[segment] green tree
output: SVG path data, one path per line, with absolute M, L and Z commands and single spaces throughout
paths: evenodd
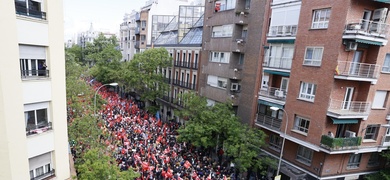
M 224 103 L 218 103 L 213 106 L 208 106 L 205 98 L 196 95 L 192 93 L 185 93 L 183 97 L 185 107 L 181 110 L 175 113 L 180 117 L 188 120 L 185 127 L 183 126 L 178 130 L 179 134 L 178 140 L 180 141 L 189 142 L 197 147 L 212 148 L 216 150 L 223 147 L 226 151 L 226 155 L 232 158 L 234 162 L 241 171 L 246 171 L 249 169 L 253 171 L 257 171 L 262 170 L 264 165 L 275 165 L 274 161 L 264 157 L 259 159 L 260 152 L 260 148 L 263 147 L 266 135 L 260 130 L 250 128 L 246 125 L 240 123 L 239 118 L 235 116 L 230 102 Z
M 387 165 L 390 161 L 390 151 L 386 150 L 388 151 L 382 151 L 382 153 L 380 154 L 382 158 L 382 160 L 384 160 L 385 167 L 380 170 L 379 172 L 366 176 L 365 179 L 370 180 L 376 180 L 380 179 L 385 180 L 390 180 L 390 169 Z
M 123 82 L 126 86 L 134 88 L 137 93 L 141 94 L 141 99 L 147 101 L 151 102 L 153 108 L 156 103 L 156 98 L 161 97 L 168 91 L 169 85 L 165 81 L 162 71 L 168 67 L 171 67 L 172 63 L 172 59 L 168 52 L 165 48 L 152 48 L 154 49 L 149 49 L 140 54 L 136 54 L 132 60 L 125 63 L 124 68 L 122 69 L 120 82 Z

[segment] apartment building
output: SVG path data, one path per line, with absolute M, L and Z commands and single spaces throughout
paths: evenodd
M 258 95 L 258 108 L 254 126 L 261 128 L 268 136 L 267 142 L 269 146 L 265 149 L 266 154 L 279 158 L 280 152 L 284 150 L 280 171 L 283 179 L 362 179 L 365 175 L 376 172 L 385 166 L 380 157 L 380 152 L 386 150 L 390 144 L 389 105 L 388 99 L 390 88 L 390 49 L 388 44 L 389 24 L 388 11 L 390 7 L 390 1 L 376 0 L 318 0 L 314 1 L 306 0 L 274 0 L 267 5 L 269 9 L 269 26 L 265 27 L 266 37 L 263 41 L 264 45 L 264 53 L 261 57 L 262 62 L 261 79 Z M 275 171 L 270 171 L 270 177 L 275 176 Z
M 122 61 L 129 61 L 133 58 L 134 54 L 135 34 L 135 29 L 136 25 L 135 22 L 135 18 L 137 13 L 134 9 L 130 14 L 125 14 L 123 19 L 123 23 L 120 26 L 119 42 L 122 55 Z
M 183 121 L 175 116 L 173 110 L 182 108 L 183 104 L 181 97 L 182 94 L 192 91 L 194 92 L 198 91 L 198 87 L 199 67 L 201 60 L 202 32 L 203 32 L 203 19 L 204 6 L 180 6 L 178 15 L 174 17 L 153 43 L 153 47 L 163 47 L 167 49 L 173 60 L 173 66 L 163 70 L 163 74 L 166 79 L 166 82 L 170 84 L 170 88 L 163 97 L 159 99 L 161 106 L 161 118 L 164 120 L 169 120 L 174 119 L 178 121 Z
M 202 54 L 201 72 L 199 82 L 201 95 L 206 97 L 210 106 L 216 102 L 224 102 L 231 101 L 236 112 L 243 122 L 248 124 L 252 124 L 255 117 L 257 106 L 257 87 L 260 82 L 260 78 L 259 74 L 261 66 L 259 59 L 262 46 L 261 40 L 263 35 L 263 25 L 266 11 L 265 6 L 267 1 L 241 0 L 211 0 L 206 2 L 205 7 Z
M 2 31 L 5 35 L 1 44 L 1 52 L 4 58 L 0 62 L 0 113 L 0 179 L 66 179 L 70 177 L 68 143 L 67 132 L 66 109 L 65 66 L 63 36 L 63 10 L 62 1 L 34 0 L 17 0 L 13 1 L 0 1 L 0 22 L 7 25 L 2 27 Z

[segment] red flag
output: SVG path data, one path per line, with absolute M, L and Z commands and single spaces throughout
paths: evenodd
M 188 161 L 187 160 L 184 164 L 184 166 L 187 170 L 191 165 L 189 161 Z
M 148 162 L 144 162 L 143 161 L 142 166 L 143 171 L 148 171 L 149 170 L 149 166 Z

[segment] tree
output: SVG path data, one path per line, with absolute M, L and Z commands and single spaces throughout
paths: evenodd
M 381 179 L 386 180 L 390 180 L 390 168 L 385 166 L 390 162 L 390 151 L 386 150 L 388 151 L 382 151 L 382 153 L 380 155 L 384 161 L 385 167 L 380 170 L 379 172 L 366 176 L 365 179 L 370 180 L 376 180 Z
M 156 98 L 162 97 L 167 91 L 170 86 L 165 82 L 165 78 L 162 71 L 168 67 L 171 67 L 172 63 L 172 59 L 168 52 L 165 48 L 152 48 L 154 49 L 149 49 L 140 54 L 136 54 L 132 60 L 125 63 L 124 67 L 120 73 L 122 78 L 120 81 L 126 85 L 135 89 L 137 93 L 141 94 L 141 99 L 147 101 L 151 101 L 152 105 L 156 105 Z
M 259 148 L 263 147 L 266 135 L 260 130 L 250 128 L 246 125 L 240 123 L 239 118 L 235 116 L 230 102 L 224 103 L 217 103 L 213 106 L 208 106 L 205 98 L 196 95 L 192 93 L 187 93 L 183 95 L 184 105 L 184 109 L 176 113 L 180 118 L 187 119 L 187 123 L 178 130 L 179 134 L 178 140 L 180 141 L 189 142 L 197 147 L 214 148 L 217 150 L 223 147 L 225 149 L 226 155 L 232 158 L 239 170 L 246 171 L 249 169 L 253 171 L 258 171 L 263 170 L 263 165 L 267 165 L 275 166 L 274 162 L 268 158 L 258 158 L 261 152 Z

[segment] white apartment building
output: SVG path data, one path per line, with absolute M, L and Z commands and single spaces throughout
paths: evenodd
M 5 36 L 0 46 L 2 57 L 0 61 L 0 179 L 8 180 L 45 179 L 66 179 L 70 177 L 68 142 L 66 112 L 65 63 L 64 49 L 63 12 L 62 0 L 51 1 L 47 0 L 9 0 L 0 2 L 0 23 L 3 24 L 1 31 Z
M 119 36 L 120 42 L 119 42 L 122 55 L 122 61 L 128 61 L 132 59 L 134 55 L 135 33 L 135 28 L 136 26 L 135 19 L 137 12 L 138 11 L 132 10 L 133 11 L 129 14 L 127 13 L 124 15 L 123 22 L 120 26 L 120 32 Z

